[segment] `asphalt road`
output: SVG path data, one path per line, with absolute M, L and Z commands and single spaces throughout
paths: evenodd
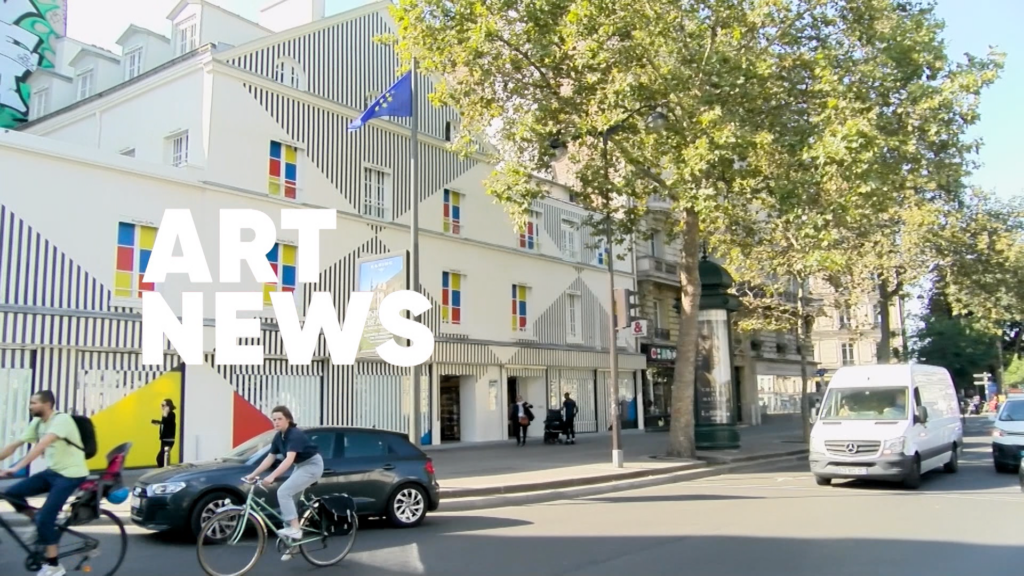
M 533 506 L 434 515 L 417 529 L 397 530 L 380 525 L 362 526 L 352 554 L 336 568 L 317 569 L 298 557 L 284 564 L 270 546 L 250 575 L 339 574 L 350 576 L 428 575 L 549 576 L 619 576 L 623 574 L 709 576 L 861 576 L 868 574 L 900 576 L 956 576 L 983 571 L 986 576 L 1019 575 L 1024 534 L 1019 527 L 1024 516 L 1024 499 L 1014 475 L 996 474 L 991 463 L 985 421 L 970 419 L 967 449 L 958 474 L 929 473 L 919 491 L 906 491 L 886 484 L 836 483 L 831 487 L 817 487 L 802 462 L 752 474 L 722 476 L 693 482 Z M 128 558 L 118 574 L 156 576 L 201 575 L 194 546 L 132 528 Z M 20 556 L 1 535 L 0 575 L 24 574 Z

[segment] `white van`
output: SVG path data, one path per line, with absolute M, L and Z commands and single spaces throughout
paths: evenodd
M 809 459 L 811 471 L 819 485 L 829 485 L 833 479 L 874 479 L 901 482 L 908 488 L 918 488 L 923 473 L 942 466 L 949 473 L 958 472 L 958 462 L 963 444 L 963 424 L 958 399 L 951 376 L 945 368 L 918 364 L 887 364 L 843 367 L 839 369 L 830 381 L 819 411 L 815 415 L 811 434 Z

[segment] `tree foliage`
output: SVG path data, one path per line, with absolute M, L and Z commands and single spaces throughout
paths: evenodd
M 933 130 L 925 105 L 905 108 L 904 101 L 930 101 L 932 83 L 944 87 L 950 71 L 930 9 L 905 0 L 704 0 L 689 2 L 654 0 L 398 0 L 391 10 L 399 26 L 393 40 L 404 62 L 415 58 L 421 69 L 440 80 L 431 99 L 459 110 L 461 123 L 455 149 L 476 152 L 484 140 L 496 169 L 486 187 L 520 223 L 528 207 L 545 193 L 533 175 L 549 173 L 559 147 L 569 152 L 563 161 L 580 204 L 604 214 L 618 240 L 640 230 L 651 196 L 663 197 L 674 207 L 665 231 L 680 243 L 681 305 L 669 448 L 670 455 L 693 456 L 693 370 L 686 360 L 696 356 L 700 238 L 707 238 L 713 253 L 728 251 L 735 266 L 767 276 L 804 278 L 846 266 L 849 242 L 863 241 L 869 220 L 896 209 L 892 177 L 907 165 L 917 140 L 901 132 L 909 127 Z M 644 123 L 654 112 L 664 121 L 657 125 Z
M 949 370 L 958 389 L 962 389 L 972 386 L 974 381 L 973 375 L 985 372 L 992 373 L 998 361 L 996 346 L 998 339 L 972 319 L 927 314 L 922 317 L 922 327 L 913 334 L 916 343 L 914 353 L 920 363 L 941 366 Z

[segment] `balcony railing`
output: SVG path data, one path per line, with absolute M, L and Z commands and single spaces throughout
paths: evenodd
M 671 210 L 672 205 L 668 198 L 660 195 L 650 195 L 648 199 L 647 205 L 650 210 Z
M 670 261 L 651 256 L 639 256 L 637 259 L 637 273 L 639 280 L 648 279 L 661 281 L 675 286 L 679 286 L 678 268 L 676 264 Z

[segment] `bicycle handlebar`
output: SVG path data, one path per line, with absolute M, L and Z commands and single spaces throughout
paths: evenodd
M 245 477 L 242 477 L 241 480 L 244 483 L 249 485 L 258 487 L 266 491 L 267 489 L 262 483 L 262 479 L 258 479 L 251 481 L 247 481 Z

